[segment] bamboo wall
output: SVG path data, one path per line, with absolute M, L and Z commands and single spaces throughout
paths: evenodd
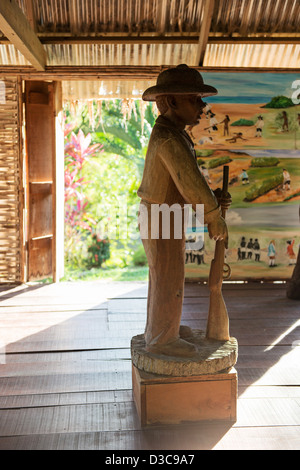
M 21 281 L 21 259 L 20 244 L 22 229 L 21 225 L 20 186 L 21 171 L 20 164 L 20 139 L 19 114 L 18 82 L 16 78 L 0 80 L 0 283 L 8 282 L 13 283 Z

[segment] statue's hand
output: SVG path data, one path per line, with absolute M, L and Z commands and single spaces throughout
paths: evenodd
M 221 188 L 217 188 L 217 189 L 213 191 L 218 201 L 218 203 L 221 207 L 222 210 L 228 210 L 232 202 L 231 194 L 227 193 L 224 196 Z
M 228 232 L 227 225 L 223 217 L 219 216 L 221 217 L 219 217 L 208 224 L 208 231 L 210 238 L 211 238 L 217 241 L 220 240 L 224 240 L 225 247 L 228 248 Z

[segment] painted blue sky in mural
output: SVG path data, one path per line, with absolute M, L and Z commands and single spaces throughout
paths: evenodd
M 262 103 L 268 103 L 273 96 L 283 95 L 290 98 L 295 90 L 292 89 L 292 83 L 296 80 L 300 80 L 300 74 L 290 73 L 292 74 L 270 73 L 226 73 L 204 72 L 202 74 L 205 83 L 209 84 L 216 87 L 218 91 L 218 95 L 206 98 L 205 101 L 212 103 L 245 103 L 249 104 Z

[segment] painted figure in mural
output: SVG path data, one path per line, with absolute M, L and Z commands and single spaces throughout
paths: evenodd
M 276 250 L 275 249 L 275 241 L 273 240 L 271 240 L 268 247 L 268 253 L 269 263 L 269 267 L 273 267 L 276 266 L 275 263 Z
M 229 139 L 227 139 L 225 140 L 231 143 L 236 143 L 239 139 L 244 141 L 248 140 L 241 136 L 244 134 L 241 132 L 237 132 L 239 133 L 234 133 L 234 136 Z
M 253 244 L 253 248 L 255 257 L 255 261 L 260 261 L 260 245 L 258 239 L 255 239 Z
M 227 135 L 228 137 L 229 133 L 229 125 L 230 119 L 228 115 L 226 115 L 223 121 L 220 122 L 220 124 L 224 124 L 223 135 L 223 136 Z
M 253 249 L 253 240 L 251 237 L 249 241 L 247 244 L 247 259 L 252 259 Z
M 205 105 L 204 109 L 203 107 L 203 112 L 206 116 L 207 120 L 209 116 L 209 112 L 211 111 L 211 105 L 208 103 L 204 103 Z
M 240 247 L 241 259 L 245 259 L 246 257 L 246 240 L 244 236 L 243 236 L 240 243 Z
M 290 190 L 291 178 L 289 173 L 287 169 L 283 169 L 283 190 Z
M 214 113 L 211 111 L 208 112 L 209 120 L 209 126 L 203 129 L 209 131 L 210 134 L 211 130 L 213 131 L 217 131 L 218 129 L 218 122 L 216 118 Z
M 262 130 L 264 126 L 263 116 L 262 118 L 261 114 L 259 117 L 258 115 L 258 119 L 255 125 L 256 130 L 255 137 L 262 137 Z
M 283 119 L 282 130 L 284 132 L 288 131 L 289 129 L 289 125 L 287 112 L 283 110 L 281 118 Z
M 179 239 L 174 235 L 176 214 L 171 218 L 170 237 L 163 238 L 161 227 L 159 229 L 158 238 L 151 237 L 152 210 L 153 206 L 162 205 L 179 207 L 179 218 L 182 226 L 184 205 L 189 204 L 195 209 L 197 204 L 204 204 L 204 221 L 208 227 L 209 236 L 215 240 L 223 239 L 227 245 L 228 235 L 226 221 L 222 218 L 220 204 L 228 208 L 231 201 L 230 195 L 221 201 L 216 197 L 220 192 L 214 192 L 210 189 L 197 164 L 193 143 L 184 127 L 198 124 L 204 105 L 201 97 L 217 94 L 217 89 L 204 83 L 201 74 L 196 70 L 183 65 L 163 71 L 158 77 L 156 85 L 147 89 L 142 96 L 145 101 L 156 101 L 160 114 L 153 128 L 147 151 L 143 176 L 138 194 L 141 199 L 139 225 L 142 234 L 142 222 L 147 221 L 148 237 L 141 236 L 149 266 L 149 283 L 145 337 L 146 348 L 149 352 L 180 357 L 192 357 L 196 352 L 196 346 L 183 338 L 184 329 L 180 327 L 181 316 L 184 293 L 185 265 L 185 239 L 184 232 Z
M 213 144 L 213 138 L 210 136 L 206 137 L 208 136 L 204 136 L 200 138 L 198 142 L 199 145 L 209 144 Z
M 289 265 L 293 265 L 296 264 L 296 255 L 293 248 L 294 248 L 294 246 L 295 240 L 289 240 L 285 243 L 287 243 L 287 252 L 289 259 Z
M 201 172 L 204 177 L 209 185 L 212 183 L 210 178 L 209 175 L 208 169 L 203 165 L 202 165 L 200 169 Z
M 245 185 L 245 184 L 249 184 L 249 177 L 247 172 L 246 169 L 242 169 L 242 172 L 240 176 L 242 180 L 242 184 Z

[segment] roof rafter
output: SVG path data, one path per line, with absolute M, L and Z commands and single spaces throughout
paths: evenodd
M 37 34 L 42 45 L 58 45 L 89 44 L 93 45 L 98 44 L 182 44 L 199 44 L 199 36 L 196 34 L 175 35 L 177 34 L 167 35 L 130 35 L 118 34 L 95 35 L 91 36 L 85 35 L 83 36 L 64 35 L 58 34 Z M 300 44 L 300 34 L 296 33 L 292 35 L 264 35 L 260 34 L 243 36 L 239 35 L 225 36 L 209 34 L 206 44 Z M 10 42 L 7 37 L 0 37 L 0 44 L 6 44 Z
M 36 70 L 45 70 L 46 62 L 46 53 L 41 43 L 24 14 L 18 5 L 15 0 L 1 0 L 0 5 L 0 29 L 6 36 L 9 40 L 24 56 L 32 65 Z
M 34 32 L 38 31 L 37 30 L 36 20 L 34 12 L 34 9 L 33 0 L 25 0 L 26 11 L 26 15 L 28 19 L 30 25 Z
M 117 80 L 115 81 L 135 79 L 135 81 L 140 80 L 156 80 L 159 73 L 170 67 L 166 66 L 79 66 L 47 66 L 45 71 L 36 71 L 27 66 L 20 67 L 8 66 L 2 66 L 0 70 L 0 77 L 5 77 L 19 75 L 24 80 L 79 80 L 83 81 L 94 80 Z M 204 66 L 206 67 L 194 67 L 201 72 L 228 72 L 253 73 L 262 72 L 269 73 L 300 73 L 300 68 L 268 67 L 214 67 Z
M 195 63 L 196 66 L 202 66 L 204 58 L 210 30 L 211 24 L 214 8 L 215 0 L 204 0 L 203 5 L 203 13 L 199 38 L 198 46 Z

